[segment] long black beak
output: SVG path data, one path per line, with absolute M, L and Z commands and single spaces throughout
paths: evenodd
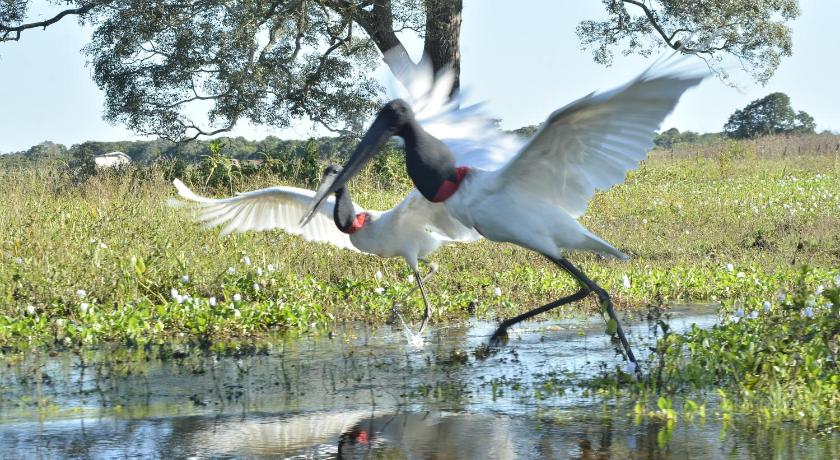
M 341 171 L 337 176 L 324 177 L 313 199 L 313 205 L 301 220 L 300 225 L 304 226 L 310 221 L 319 207 L 326 198 L 346 185 L 381 149 L 386 142 L 394 135 L 397 129 L 397 123 L 393 112 L 382 110 L 378 115 Z

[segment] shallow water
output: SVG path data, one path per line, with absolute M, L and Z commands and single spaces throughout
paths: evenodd
M 481 349 L 495 326 L 483 321 L 432 330 L 423 349 L 407 347 L 401 330 L 349 325 L 329 336 L 275 339 L 255 353 L 225 356 L 180 350 L 152 351 L 112 349 L 74 355 L 7 357 L 0 380 L 0 458 L 65 457 L 322 458 L 683 458 L 836 458 L 840 449 L 838 435 L 816 435 L 795 425 L 767 427 L 738 422 L 724 430 L 717 416 L 692 423 L 681 421 L 670 427 L 659 419 L 634 419 L 631 403 L 591 396 L 575 382 L 601 372 L 612 372 L 623 365 L 614 345 L 603 333 L 603 321 L 597 318 L 526 324 L 511 332 L 511 341 L 497 353 L 485 356 Z M 679 332 L 694 323 L 708 328 L 718 320 L 712 307 L 673 307 L 668 323 Z M 655 328 L 645 321 L 627 322 L 635 353 L 645 356 Z M 714 412 L 714 400 L 708 400 L 707 413 Z

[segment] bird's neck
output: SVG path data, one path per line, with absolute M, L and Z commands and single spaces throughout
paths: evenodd
M 405 140 L 406 148 L 406 162 L 408 173 L 416 187 L 427 200 L 434 202 L 442 202 L 452 196 L 458 189 L 463 179 L 470 169 L 466 167 L 456 167 L 454 157 L 448 147 L 441 141 L 424 131 L 417 123 L 412 121 L 402 128 L 398 134 Z
M 356 214 L 350 195 L 346 188 L 342 187 L 335 194 L 336 201 L 333 214 L 334 221 L 339 230 L 347 234 L 353 234 L 365 225 L 367 218 L 367 214 L 363 212 Z

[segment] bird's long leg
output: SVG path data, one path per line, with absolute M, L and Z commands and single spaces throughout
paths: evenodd
M 425 277 L 421 278 L 416 270 L 415 273 L 415 278 L 417 282 L 417 288 L 419 288 L 423 297 L 425 307 L 424 316 L 417 334 L 422 334 L 425 327 L 431 316 L 432 312 L 431 306 L 424 288 L 424 283 L 428 281 L 436 272 L 438 268 L 437 264 L 433 263 L 424 262 L 430 267 L 430 272 Z
M 581 289 L 575 293 L 502 322 L 491 337 L 491 344 L 497 344 L 506 333 L 508 328 L 519 322 L 567 303 L 583 299 L 591 292 L 595 292 L 598 296 L 601 304 L 605 305 L 609 317 L 616 322 L 616 332 L 622 345 L 626 358 L 635 365 L 638 374 L 640 369 L 613 308 L 610 297 L 607 292 L 590 279 L 581 271 L 565 258 L 556 259 L 548 257 L 551 261 L 571 274 L 581 285 Z
M 430 270 L 422 279 L 417 270 L 413 270 L 413 272 L 417 285 L 415 286 L 398 301 L 394 303 L 393 310 L 403 323 L 405 326 L 405 323 L 397 310 L 397 306 L 399 305 L 419 289 L 421 291 L 425 305 L 425 309 L 424 314 L 418 334 L 422 333 L 423 329 L 430 318 L 432 311 L 431 306 L 425 291 L 424 286 L 437 271 L 439 267 L 436 263 L 428 261 L 424 259 L 420 259 L 420 261 L 429 266 Z
M 606 291 L 589 278 L 581 271 L 566 259 L 561 257 L 557 260 L 550 258 L 554 263 L 563 268 L 575 277 L 576 279 L 590 290 L 595 292 L 599 299 L 599 302 L 606 307 L 609 318 L 615 321 L 617 334 L 624 350 L 626 359 L 634 364 L 637 375 L 640 375 L 641 370 L 625 335 L 618 318 L 614 310 L 610 296 Z

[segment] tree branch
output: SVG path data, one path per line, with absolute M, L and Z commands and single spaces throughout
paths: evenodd
M 93 8 L 97 4 L 93 3 L 89 3 L 81 7 L 72 9 L 63 10 L 51 18 L 43 21 L 22 24 L 17 26 L 8 26 L 0 23 L 0 42 L 7 41 L 19 41 L 21 34 L 24 30 L 42 27 L 45 28 L 53 24 L 58 22 L 66 16 L 71 15 L 76 15 L 80 16 L 85 14 Z
M 667 33 L 660 26 L 652 10 L 649 9 L 645 4 L 640 1 L 634 0 L 622 0 L 622 2 L 634 5 L 642 9 L 651 24 L 659 34 L 668 46 L 675 50 L 680 50 L 681 47 L 679 42 L 675 43 L 671 41 L 676 31 L 669 37 Z

